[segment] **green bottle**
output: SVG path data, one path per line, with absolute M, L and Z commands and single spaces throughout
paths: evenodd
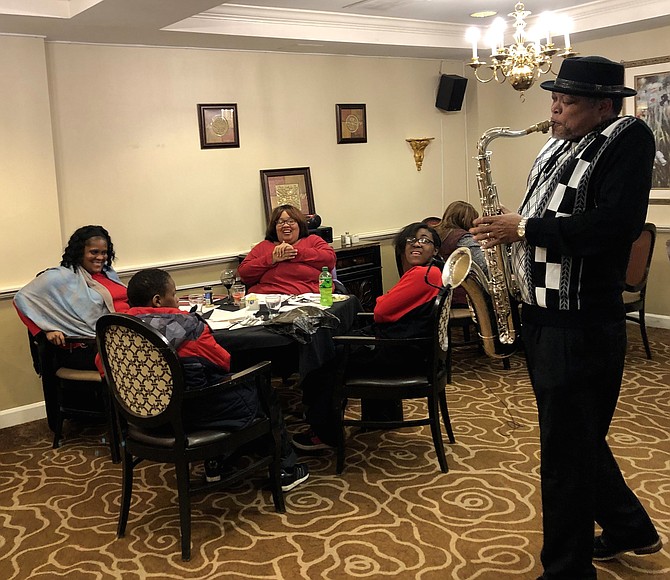
M 327 267 L 324 266 L 319 276 L 320 305 L 325 306 L 332 306 L 333 301 L 332 294 L 333 281 L 332 276 L 329 272 Z

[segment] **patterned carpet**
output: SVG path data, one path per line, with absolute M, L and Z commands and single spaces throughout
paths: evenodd
M 61 578 L 76 580 L 167 578 L 377 579 L 381 578 L 483 580 L 534 579 L 540 574 L 539 553 L 541 545 L 538 432 L 533 398 L 522 357 L 512 357 L 510 371 L 469 348 L 455 353 L 454 383 L 447 390 L 457 444 L 446 446 L 450 473 L 439 472 L 428 428 L 350 434 L 346 468 L 341 476 L 334 475 L 334 453 L 310 457 L 311 479 L 286 495 L 287 513 L 275 514 L 263 476 L 227 492 L 198 497 L 193 504 L 193 558 L 184 564 L 180 557 L 174 471 L 159 464 L 144 464 L 139 467 L 126 538 L 115 539 L 122 468 L 111 463 L 107 449 L 100 442 L 100 428 L 69 426 L 66 442 L 59 450 L 51 450 L 51 437 L 44 421 L 0 431 L 0 576 L 3 580 Z M 660 553 L 644 557 L 628 556 L 598 566 L 599 579 L 670 578 L 670 330 L 649 329 L 654 360 L 645 359 L 637 328 L 633 325 L 622 395 L 609 440 L 628 480 L 650 512 L 666 545 Z M 280 391 L 286 406 L 294 406 L 299 397 L 288 387 Z M 300 429 L 298 420 L 288 417 L 289 429 Z M 406 406 L 406 414 L 415 413 L 416 406 Z

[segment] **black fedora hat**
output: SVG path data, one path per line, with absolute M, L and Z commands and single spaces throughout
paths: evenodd
M 600 56 L 571 57 L 563 61 L 556 80 L 542 82 L 540 88 L 554 92 L 582 96 L 607 98 L 635 96 L 638 92 L 624 86 L 624 69 L 623 65 Z

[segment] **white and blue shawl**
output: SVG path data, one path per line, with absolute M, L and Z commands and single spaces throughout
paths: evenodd
M 89 273 L 80 266 L 75 273 L 71 268 L 61 267 L 47 269 L 18 292 L 14 298 L 14 302 L 18 310 L 44 331 L 58 330 L 71 337 L 94 337 L 96 321 L 103 315 L 115 311 L 111 294 L 103 285 L 93 279 Z M 122 284 L 117 274 L 112 268 L 105 266 L 103 272 L 112 281 Z

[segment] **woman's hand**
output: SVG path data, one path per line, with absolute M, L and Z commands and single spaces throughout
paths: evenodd
M 469 231 L 480 244 L 484 248 L 490 248 L 503 243 L 508 244 L 521 240 L 517 233 L 517 227 L 523 216 L 515 213 L 506 213 L 499 215 L 480 217 L 473 222 L 473 226 Z
M 65 338 L 64 334 L 60 331 L 49 331 L 45 333 L 45 334 L 48 341 L 52 344 L 58 346 L 65 346 Z
M 274 247 L 272 257 L 274 263 L 293 259 L 297 256 L 297 251 L 292 245 L 285 242 L 283 242 Z

